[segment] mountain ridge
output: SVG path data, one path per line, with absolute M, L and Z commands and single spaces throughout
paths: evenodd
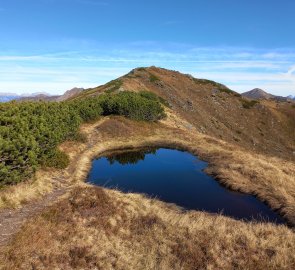
M 295 110 L 289 102 L 278 102 L 272 99 L 266 100 L 252 100 L 247 98 L 223 85 L 213 81 L 195 78 L 191 75 L 152 66 L 145 68 L 137 68 L 125 75 L 104 85 L 85 90 L 72 99 L 81 99 L 103 94 L 104 92 L 109 93 L 115 93 L 123 91 L 132 91 L 136 92 L 145 91 L 149 91 L 154 93 L 166 101 L 171 110 L 189 123 L 191 128 L 208 135 L 255 150 L 276 155 L 286 155 L 293 159 L 295 156 L 295 131 Z
M 74 87 L 73 89 L 67 90 L 64 94 L 60 95 L 51 95 L 45 92 L 38 92 L 30 94 L 24 94 L 20 95 L 13 93 L 0 93 L 0 102 L 8 102 L 13 100 L 22 101 L 58 101 L 56 102 L 64 101 L 71 98 L 80 93 L 85 89 L 83 88 Z
M 295 96 L 290 95 L 286 97 L 280 96 L 275 95 L 271 94 L 264 90 L 259 88 L 255 88 L 251 90 L 243 93 L 241 95 L 248 98 L 258 100 L 265 99 L 267 100 L 272 99 L 278 101 L 282 101 L 295 100 Z
M 275 96 L 259 88 L 255 88 L 251 90 L 246 92 L 242 93 L 242 96 L 253 99 L 267 99 L 274 98 Z

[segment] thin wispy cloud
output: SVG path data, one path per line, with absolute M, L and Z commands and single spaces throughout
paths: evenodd
M 293 66 L 291 66 L 288 71 L 287 74 L 288 75 L 292 75 L 295 71 L 295 65 Z
M 92 87 L 99 85 L 124 74 L 136 67 L 154 65 L 189 73 L 197 77 L 215 80 L 225 84 L 240 92 L 249 90 L 256 87 L 264 88 L 271 93 L 285 96 L 291 94 L 295 94 L 295 54 L 289 50 L 280 49 L 276 50 L 259 50 L 243 48 L 227 48 L 197 47 L 171 46 L 171 50 L 161 50 L 157 44 L 151 42 L 145 43 L 139 42 L 116 48 L 65 51 L 40 54 L 36 55 L 18 55 L 0 54 L 0 92 L 26 92 L 45 91 L 57 94 L 75 86 Z

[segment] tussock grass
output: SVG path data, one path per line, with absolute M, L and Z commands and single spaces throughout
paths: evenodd
M 227 150 L 222 147 L 216 147 L 207 145 L 208 148 L 201 155 L 212 164 L 207 168 L 207 172 L 218 178 L 218 181 L 231 189 L 239 191 L 257 196 L 260 200 L 265 202 L 282 215 L 293 225 L 295 225 L 295 167 L 293 162 L 274 157 L 270 157 L 254 153 L 247 152 L 242 149 L 237 149 Z
M 117 191 L 82 185 L 73 190 L 69 196 L 47 210 L 43 214 L 26 224 L 8 248 L 3 251 L 1 261 L 2 269 L 135 269 L 293 269 L 295 265 L 295 234 L 285 226 L 277 226 L 270 224 L 264 224 L 246 223 L 221 216 L 192 211 L 184 213 L 176 207 L 136 194 L 124 194 Z
M 37 199 L 41 197 L 47 193 L 51 192 L 53 188 L 53 183 L 52 176 L 53 170 L 48 170 L 46 171 L 38 171 L 34 177 L 29 181 L 24 182 L 19 184 L 15 186 L 8 186 L 0 190 L 0 208 L 18 208 L 23 204 L 35 199 Z

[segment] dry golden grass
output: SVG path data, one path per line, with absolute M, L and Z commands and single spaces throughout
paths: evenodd
M 277 209 L 282 215 L 286 217 L 291 224 L 295 225 L 295 167 L 293 162 L 289 162 L 278 158 L 264 156 L 257 154 L 249 153 L 239 150 L 232 152 L 222 150 L 220 154 L 218 150 L 209 151 L 211 156 L 208 160 L 212 163 L 212 166 L 206 171 L 218 177 L 220 182 L 232 189 L 256 195 L 259 199 L 268 203 L 273 209 Z
M 32 200 L 37 199 L 41 197 L 47 193 L 52 191 L 53 187 L 53 176 L 54 174 L 52 170 L 48 170 L 46 171 L 38 171 L 34 177 L 29 181 L 19 184 L 15 186 L 11 186 L 7 187 L 0 191 L 0 208 L 17 208 L 26 203 Z
M 38 170 L 34 176 L 30 179 L 25 182 L 22 182 L 14 186 L 8 186 L 0 190 L 0 209 L 14 208 L 18 208 L 28 203 L 39 199 L 45 195 L 53 191 L 53 189 L 59 188 L 71 184 L 71 173 L 75 170 L 77 158 L 82 154 L 88 144 L 79 142 L 68 141 L 64 143 L 58 147 L 63 151 L 67 153 L 71 162 L 69 166 L 66 170 L 62 170 L 50 168 L 42 169 Z M 91 132 L 86 129 L 90 127 L 93 129 L 104 121 L 98 121 L 97 123 L 90 125 L 86 125 L 82 126 L 87 132 Z
M 41 215 L 25 225 L 8 248 L 2 251 L 1 269 L 150 269 L 295 269 L 295 235 L 293 231 L 284 226 L 277 226 L 269 224 L 259 224 L 237 221 L 218 215 L 212 215 L 196 211 L 184 212 L 172 205 L 168 205 L 153 199 L 149 199 L 137 194 L 124 194 L 116 191 L 93 187 L 88 187 L 84 184 L 74 189 L 69 196 L 48 209 Z
M 161 123 L 152 123 L 134 122 L 120 117 L 106 118 L 97 123 L 82 126 L 81 130 L 87 138 L 87 142 L 79 145 L 69 142 L 60 147 L 70 155 L 71 162 L 66 171 L 61 171 L 65 176 L 65 180 L 74 187 L 67 199 L 62 200 L 26 224 L 10 244 L 2 252 L 3 256 L 0 260 L 3 269 L 198 269 L 295 269 L 295 233 L 285 226 L 278 226 L 270 224 L 262 224 L 246 223 L 221 216 L 192 211 L 184 213 L 175 207 L 134 194 L 127 194 L 88 186 L 83 182 L 90 168 L 92 159 L 107 152 L 120 149 L 153 146 L 177 148 L 191 152 L 210 162 L 208 172 L 218 177 L 219 181 L 233 189 L 256 195 L 262 200 L 267 202 L 272 208 L 277 209 L 294 225 L 295 207 L 295 166 L 292 162 L 251 152 L 217 139 L 196 132 L 176 114 L 168 113 L 169 117 Z M 22 185 L 16 187 L 10 198 L 7 194 L 5 205 L 17 205 L 26 198 L 26 194 L 22 194 Z M 43 189 L 49 184 L 48 192 L 58 172 L 53 170 L 50 178 L 37 177 L 36 181 L 44 181 Z M 28 185 L 28 198 L 35 198 L 39 189 Z

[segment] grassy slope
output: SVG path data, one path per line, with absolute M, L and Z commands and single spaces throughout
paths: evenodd
M 250 150 L 273 156 L 278 156 L 287 159 L 295 160 L 295 156 L 293 152 L 295 151 L 295 111 L 291 103 L 283 102 L 277 103 L 273 101 L 262 101 L 256 104 L 223 86 L 212 81 L 196 79 L 190 76 L 173 71 L 153 67 L 148 68 L 139 68 L 120 78 L 105 85 L 84 92 L 78 98 L 100 94 L 104 91 L 112 91 L 127 90 L 136 91 L 145 90 L 152 91 L 166 100 L 174 110 L 178 114 L 192 125 L 200 132 L 231 143 L 242 146 Z
M 92 187 L 86 187 L 80 186 L 73 190 L 70 195 L 32 221 L 27 224 L 14 240 L 12 244 L 6 252 L 3 261 L 5 265 L 4 269 L 137 269 L 294 269 L 295 263 L 295 233 L 283 226 L 278 226 L 247 223 L 232 220 L 221 216 L 192 211 L 184 214 L 176 208 L 155 200 L 147 199 L 140 195 L 128 194 Z
M 295 168 L 293 163 L 277 158 L 270 159 L 205 135 L 179 128 L 183 121 L 170 114 L 162 124 L 137 122 L 118 117 L 106 119 L 98 123 L 84 125 L 81 130 L 87 135 L 87 144 L 78 146 L 69 142 L 60 147 L 70 155 L 71 163 L 68 169 L 70 177 L 68 181 L 77 182 L 73 191 L 65 198 L 25 225 L 10 245 L 3 251 L 2 266 L 7 269 L 25 269 L 29 267 L 42 268 L 50 268 L 54 267 L 66 269 L 76 268 L 121 269 L 154 269 L 159 265 L 161 269 L 170 269 L 172 265 L 177 269 L 193 269 L 197 267 L 216 269 L 252 269 L 255 265 L 257 269 L 293 269 L 295 261 L 295 233 L 286 227 L 267 224 L 253 224 L 235 221 L 229 218 L 191 211 L 186 214 L 173 207 L 155 200 L 148 200 L 141 196 L 94 188 L 84 184 L 78 184 L 86 177 L 92 158 L 110 149 L 135 146 L 152 145 L 171 146 L 189 150 L 211 162 L 210 171 L 220 177 L 224 183 L 235 189 L 257 194 L 275 207 L 283 206 L 290 218 L 295 217 L 295 198 L 291 191 L 295 189 Z

